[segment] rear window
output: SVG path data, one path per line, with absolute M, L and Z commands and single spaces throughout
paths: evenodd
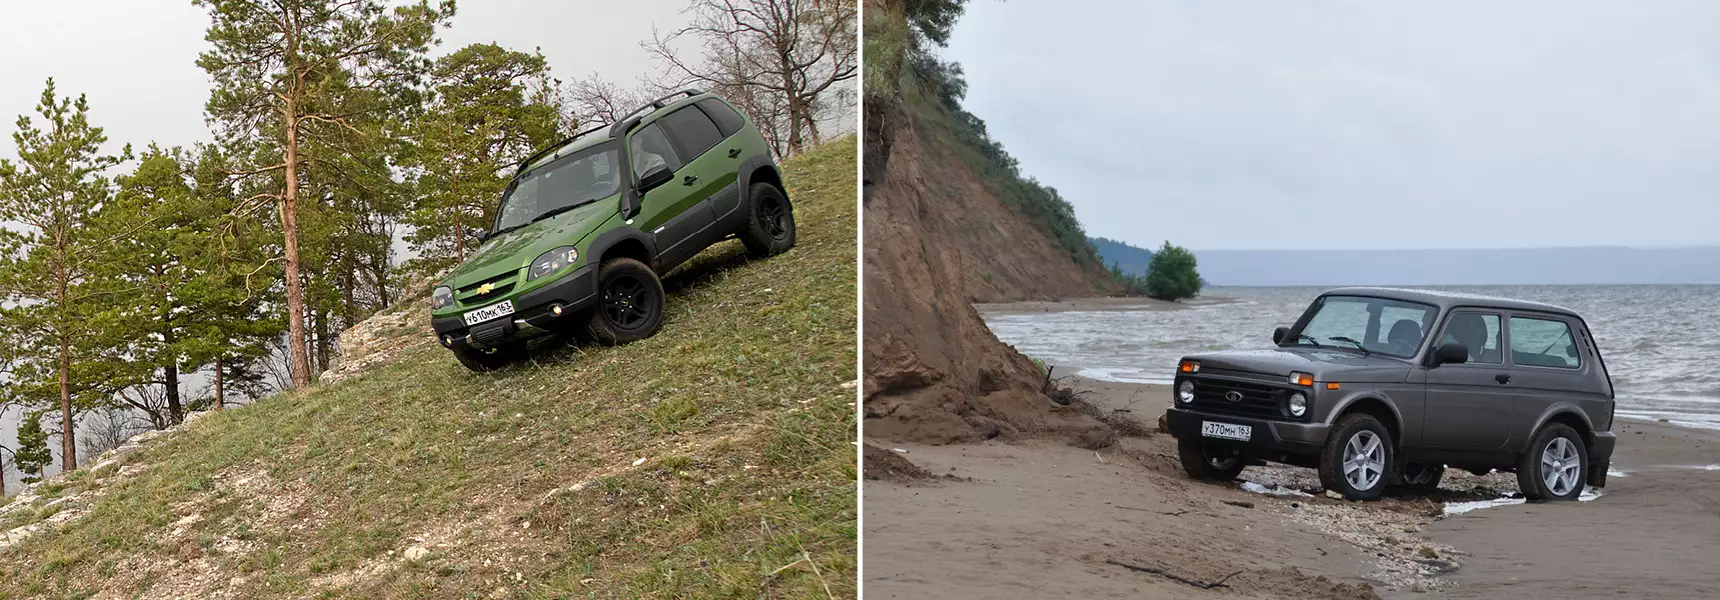
M 723 137 L 731 136 L 744 127 L 744 119 L 726 103 L 714 98 L 707 98 L 696 103 L 714 122 Z
M 702 111 L 693 107 L 686 107 L 669 114 L 657 122 L 666 127 L 670 135 L 679 142 L 681 154 L 688 163 L 720 142 L 724 137 L 710 118 Z
M 1570 327 L 1564 321 L 1538 318 L 1513 316 L 1509 319 L 1511 352 L 1515 365 L 1563 368 L 1578 368 L 1581 364 L 1580 355 Z

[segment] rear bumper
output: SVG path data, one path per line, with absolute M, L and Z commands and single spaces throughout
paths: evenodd
M 1169 431 L 1175 438 L 1198 439 L 1222 446 L 1239 448 L 1250 454 L 1264 458 L 1272 458 L 1276 455 L 1316 456 L 1320 452 L 1326 440 L 1329 425 L 1321 423 L 1303 423 L 1267 420 L 1229 415 L 1205 413 L 1174 407 L 1167 410 L 1166 418 Z M 1207 421 L 1250 426 L 1252 435 L 1248 441 L 1222 439 L 1203 436 L 1201 431 L 1202 423 Z
M 561 320 L 571 318 L 577 313 L 597 303 L 597 265 L 587 265 L 544 287 L 514 297 L 515 313 L 506 318 L 500 318 L 467 327 L 460 315 L 432 318 L 432 326 L 442 344 L 449 348 L 469 347 L 482 349 L 541 336 L 552 332 Z M 561 309 L 559 316 L 555 310 L 556 306 Z
M 1593 445 L 1590 449 L 1589 471 L 1587 479 L 1588 485 L 1596 487 L 1604 487 L 1606 483 L 1607 473 L 1610 468 L 1610 458 L 1615 448 L 1617 439 L 1615 433 L 1608 431 L 1594 432 Z

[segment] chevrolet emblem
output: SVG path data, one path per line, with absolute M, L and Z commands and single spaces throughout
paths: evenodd
M 490 293 L 494 288 L 491 283 L 485 283 L 481 285 L 476 289 L 476 295 L 484 295 Z

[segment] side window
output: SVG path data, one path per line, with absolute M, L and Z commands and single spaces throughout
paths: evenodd
M 712 121 L 704 112 L 693 106 L 688 106 L 667 115 L 657 122 L 667 127 L 670 135 L 679 143 L 679 148 L 686 162 L 691 162 L 706 151 L 718 144 L 724 137 Z
M 683 163 L 659 123 L 653 123 L 641 129 L 631 137 L 630 154 L 634 177 L 636 181 L 640 175 L 659 165 L 665 166 L 672 172 L 679 169 Z
M 1499 315 L 1463 311 L 1453 313 L 1439 339 L 1438 344 L 1455 343 L 1463 344 L 1468 350 L 1470 363 L 1503 364 L 1503 358 L 1501 350 L 1501 323 Z
M 713 98 L 708 98 L 697 102 L 697 105 L 713 120 L 722 136 L 725 138 L 734 134 L 744 127 L 744 120 L 736 111 L 723 101 Z
M 1566 368 L 1578 368 L 1582 362 L 1571 330 L 1567 323 L 1557 320 L 1514 316 L 1509 319 L 1511 334 L 1511 350 L 1514 363 L 1518 365 Z

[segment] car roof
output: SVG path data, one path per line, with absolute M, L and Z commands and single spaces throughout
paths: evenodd
M 649 123 L 662 114 L 703 99 L 717 97 L 713 94 L 695 89 L 685 89 L 654 100 L 626 114 L 617 122 L 605 123 L 580 131 L 568 138 L 549 146 L 522 162 L 524 166 L 519 172 L 531 171 L 561 157 L 617 138 L 631 129 L 625 125 L 632 121 L 644 124 Z M 686 97 L 675 100 L 679 96 Z
M 1551 304 L 1484 295 L 1440 290 L 1379 287 L 1345 287 L 1326 291 L 1321 296 L 1340 295 L 1374 297 L 1408 301 L 1434 305 L 1442 311 L 1458 307 L 1477 307 L 1540 312 L 1567 315 L 1582 318 L 1575 311 Z

